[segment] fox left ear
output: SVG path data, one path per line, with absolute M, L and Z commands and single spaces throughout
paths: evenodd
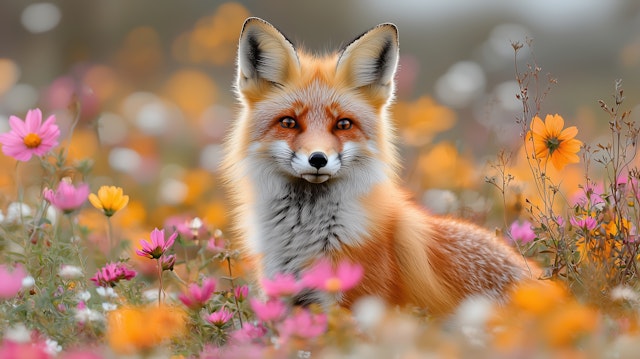
M 387 90 L 387 96 L 391 96 L 393 89 L 394 79 L 399 57 L 399 48 L 398 31 L 396 26 L 389 23 L 379 25 L 358 37 L 343 49 L 338 60 L 337 67 L 337 74 L 346 78 L 354 87 L 358 88 L 366 86 L 372 86 Z

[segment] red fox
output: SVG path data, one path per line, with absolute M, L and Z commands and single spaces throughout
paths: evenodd
M 394 79 L 399 57 L 399 40 L 396 26 L 388 23 L 379 25 L 358 37 L 337 53 L 318 57 L 299 50 L 271 24 L 259 18 L 248 18 L 243 26 L 238 49 L 236 93 L 241 105 L 240 114 L 233 124 L 225 145 L 223 172 L 236 208 L 236 227 L 244 253 L 250 259 L 258 277 L 273 277 L 277 272 L 298 275 L 317 259 L 325 256 L 333 261 L 348 260 L 363 265 L 364 277 L 358 286 L 337 298 L 330 298 L 347 307 L 364 295 L 378 296 L 391 305 L 422 307 L 432 313 L 450 313 L 463 299 L 476 295 L 483 295 L 500 301 L 509 286 L 531 276 L 525 261 L 502 240 L 487 230 L 463 221 L 431 215 L 410 200 L 410 194 L 401 188 L 397 172 L 399 163 L 393 128 L 387 109 L 394 98 Z M 316 293 L 306 293 L 297 300 L 302 304 L 327 300 Z

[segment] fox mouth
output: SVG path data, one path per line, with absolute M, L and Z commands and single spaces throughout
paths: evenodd
M 330 178 L 330 175 L 326 174 L 314 173 L 307 173 L 301 175 L 302 178 L 311 183 L 316 183 L 316 184 L 325 182 L 326 181 Z

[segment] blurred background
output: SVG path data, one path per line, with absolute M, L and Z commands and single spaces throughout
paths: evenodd
M 623 107 L 631 109 L 640 103 L 640 2 L 632 0 L 430 1 L 415 0 L 291 1 L 165 1 L 149 0 L 47 1 L 39 2 L 11 0 L 0 3 L 0 132 L 7 132 L 10 114 L 23 118 L 28 109 L 40 107 L 46 115 L 56 114 L 64 134 L 68 133 L 74 116 L 68 106 L 77 98 L 81 105 L 81 116 L 70 143 L 70 162 L 90 158 L 94 167 L 89 181 L 94 189 L 103 184 L 122 186 L 132 200 L 125 213 L 116 217 L 128 228 L 158 226 L 171 216 L 198 216 L 222 230 L 228 225 L 228 207 L 216 173 L 221 154 L 220 144 L 236 106 L 231 89 L 235 73 L 235 53 L 241 25 L 247 16 L 260 16 L 276 26 L 299 46 L 318 52 L 333 51 L 380 22 L 394 22 L 400 30 L 401 67 L 398 74 L 398 98 L 394 109 L 402 150 L 406 183 L 423 203 L 437 213 L 453 213 L 486 222 L 503 210 L 495 197 L 495 190 L 483 181 L 501 148 L 513 154 L 510 166 L 519 183 L 511 201 L 518 201 L 526 191 L 526 166 L 521 162 L 522 128 L 515 120 L 523 111 L 516 97 L 515 67 L 525 72 L 527 64 L 541 66 L 540 90 L 547 88 L 547 74 L 558 80 L 542 104 L 541 115 L 560 113 L 568 124 L 579 127 L 578 139 L 589 144 L 607 140 L 608 118 L 596 103 L 600 98 L 611 103 L 615 79 L 622 79 L 627 99 Z M 15 162 L 2 155 L 0 179 L 0 209 L 15 199 Z M 584 171 L 580 165 L 569 166 L 562 184 L 568 192 L 575 191 Z M 530 43 L 514 55 L 513 42 Z M 41 192 L 34 179 L 33 196 Z M 21 176 L 28 186 L 29 176 Z

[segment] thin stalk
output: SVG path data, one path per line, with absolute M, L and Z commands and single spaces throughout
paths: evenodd
M 229 257 L 227 254 L 226 259 L 228 268 L 229 276 L 229 280 L 231 285 L 231 289 L 234 295 L 233 295 L 237 313 L 241 329 L 242 327 L 243 329 L 243 324 L 242 315 L 240 310 L 239 303 L 235 294 L 235 285 L 233 279 L 231 263 L 230 255 Z

